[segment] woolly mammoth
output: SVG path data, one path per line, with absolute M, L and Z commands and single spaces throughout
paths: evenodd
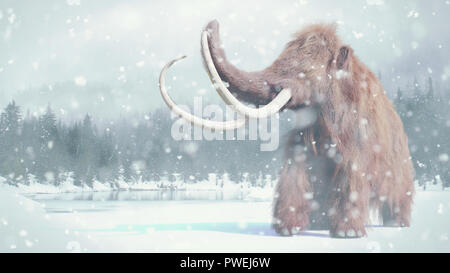
M 223 122 L 205 120 L 185 112 L 174 103 L 168 95 L 165 86 L 165 72 L 177 59 L 166 65 L 161 72 L 160 88 L 163 99 L 173 112 L 195 125 L 217 130 L 231 130 L 244 126 L 248 118 L 264 118 L 286 108 L 302 113 L 304 107 L 315 112 L 315 122 L 306 128 L 298 128 L 292 131 L 287 145 L 284 166 L 276 188 L 273 210 L 273 228 L 282 235 L 291 235 L 306 229 L 329 229 L 332 237 L 347 238 L 366 236 L 365 226 L 368 222 L 370 209 L 377 210 L 385 226 L 409 226 L 414 189 L 413 184 L 413 170 L 407 139 L 401 121 L 378 79 L 357 57 L 350 46 L 343 44 L 337 35 L 335 25 L 311 25 L 298 32 L 275 61 L 266 69 L 255 72 L 245 72 L 232 65 L 227 59 L 219 38 L 219 26 L 217 21 L 211 21 L 202 33 L 201 46 L 205 67 L 220 96 L 229 105 L 245 118 Z M 264 107 L 254 108 L 241 104 L 241 100 Z

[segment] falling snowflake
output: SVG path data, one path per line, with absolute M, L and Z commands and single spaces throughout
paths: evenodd
M 85 86 L 87 83 L 87 81 L 85 77 L 83 76 L 78 76 L 76 77 L 75 77 L 74 81 L 77 86 Z

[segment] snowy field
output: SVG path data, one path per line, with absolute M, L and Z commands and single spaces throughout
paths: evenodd
M 450 191 L 418 191 L 413 212 L 412 228 L 386 228 L 378 225 L 375 220 L 368 228 L 368 238 L 344 240 L 330 238 L 327 231 L 306 231 L 294 237 L 280 237 L 270 228 L 271 216 L 271 193 L 267 190 L 252 191 L 241 198 L 234 196 L 228 198 L 215 192 L 203 193 L 201 200 L 191 200 L 184 193 L 182 200 L 169 201 L 149 198 L 145 193 L 138 194 L 131 192 L 121 194 L 116 198 L 108 198 L 108 194 L 83 196 L 71 194 L 47 195 L 35 195 L 36 202 L 18 193 L 17 189 L 2 185 L 0 189 L 0 252 L 183 252 L 450 252 Z

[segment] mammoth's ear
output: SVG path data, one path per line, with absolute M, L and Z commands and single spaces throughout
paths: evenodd
M 348 70 L 350 65 L 350 61 L 353 54 L 353 49 L 348 46 L 342 46 L 339 50 L 338 57 L 337 55 L 336 61 L 336 65 L 338 69 L 343 70 Z

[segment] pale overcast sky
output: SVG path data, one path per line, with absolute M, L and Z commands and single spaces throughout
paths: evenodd
M 10 99 L 16 99 L 28 108 L 39 107 L 49 103 L 58 107 L 70 109 L 93 98 L 82 93 L 65 102 L 53 101 L 50 97 L 37 102 L 39 87 L 45 86 L 51 89 L 59 83 L 69 82 L 84 86 L 99 84 L 108 89 L 117 89 L 116 103 L 124 109 L 128 107 L 140 111 L 150 110 L 163 104 L 157 91 L 157 78 L 162 65 L 178 55 L 186 54 L 190 57 L 175 67 L 170 75 L 176 76 L 172 96 L 179 101 L 192 104 L 189 100 L 192 96 L 199 93 L 215 101 L 217 96 L 208 83 L 208 78 L 202 67 L 200 55 L 200 32 L 209 20 L 218 19 L 221 25 L 221 35 L 228 55 L 239 67 L 249 70 L 262 69 L 273 61 L 294 32 L 307 24 L 317 22 L 338 22 L 341 38 L 353 47 L 357 55 L 377 73 L 381 71 L 387 91 L 391 92 L 416 76 L 421 80 L 431 76 L 442 81 L 441 85 L 448 87 L 450 79 L 449 44 L 448 26 L 450 15 L 450 0 L 421 1 L 417 0 L 322 0 L 287 0 L 277 1 L 261 0 L 191 1 L 83 0 L 1 0 L 0 5 L 0 104 L 2 108 Z M 98 108 L 114 112 L 115 103 Z

